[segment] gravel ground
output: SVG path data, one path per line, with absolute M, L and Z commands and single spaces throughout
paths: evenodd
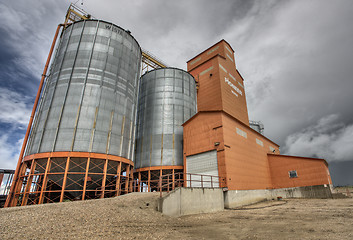
M 233 210 L 226 210 L 216 213 L 193 215 L 176 218 L 164 216 L 156 210 L 159 193 L 132 193 L 121 197 L 106 199 L 60 203 L 0 209 L 0 239 L 290 239 L 353 239 L 353 199 L 297 199 L 275 202 L 267 202 Z

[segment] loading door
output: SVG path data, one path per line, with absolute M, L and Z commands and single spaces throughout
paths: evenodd
M 189 156 L 186 157 L 186 172 L 192 174 L 209 175 L 207 176 L 191 175 L 187 175 L 187 187 L 219 187 L 218 171 L 217 152 L 216 150 L 206 152 Z M 202 184 L 201 182 L 202 179 Z

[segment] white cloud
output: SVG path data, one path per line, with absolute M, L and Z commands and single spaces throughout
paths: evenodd
M 59 1 L 45 1 L 45 2 L 37 0 L 30 1 L 22 0 L 17 0 L 10 3 L 0 3 L 0 20 L 1 24 L 0 29 L 5 32 L 6 39 L 0 35 L 0 39 L 5 42 L 10 47 L 12 52 L 17 54 L 17 59 L 15 59 L 15 63 L 26 73 L 35 76 L 40 76 L 42 70 L 44 65 L 55 30 L 55 26 L 60 23 L 59 21 L 64 18 L 65 10 L 61 13 L 63 17 L 59 18 L 58 9 L 66 4 Z
M 20 94 L 4 88 L 0 88 L 0 122 L 13 124 L 15 126 L 23 128 L 24 127 L 28 124 L 30 114 L 31 110 L 26 106 L 26 102 L 27 98 L 24 96 Z
M 23 141 L 23 137 L 22 139 L 18 139 L 15 144 L 10 144 L 9 139 L 11 136 L 11 134 L 2 134 L 0 137 L 0 168 L 5 169 L 15 169 L 17 164 L 20 151 L 22 146 Z
M 309 157 L 317 157 L 326 159 L 328 161 L 349 161 L 353 160 L 353 125 L 345 126 L 340 120 L 338 114 L 332 114 L 322 118 L 314 125 L 310 126 L 299 132 L 289 135 L 286 139 L 284 149 L 285 154 Z

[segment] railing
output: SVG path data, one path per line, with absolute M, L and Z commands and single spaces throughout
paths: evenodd
M 225 178 L 216 176 L 176 172 L 178 173 L 162 175 L 158 178 L 148 180 L 149 185 L 146 184 L 147 182 L 140 179 L 134 179 L 123 176 L 118 184 L 114 181 L 108 182 L 103 186 L 98 187 L 94 189 L 86 189 L 86 194 L 91 193 L 92 196 L 85 196 L 86 199 L 117 196 L 126 194 L 130 192 L 160 192 L 161 197 L 163 192 L 169 192 L 179 187 L 202 187 L 200 188 L 208 187 L 212 188 L 217 187 L 225 187 Z M 14 170 L 6 170 L 0 169 L 0 176 L 2 184 L 0 193 L 5 197 L 8 193 L 8 189 L 11 184 Z M 38 180 L 33 180 L 33 181 L 29 194 L 39 193 L 32 187 L 36 187 Z M 76 192 L 82 190 L 67 190 L 67 192 Z M 27 182 L 27 179 L 23 180 Z M 75 200 L 74 198 L 69 200 Z
M 213 188 L 216 187 L 221 187 L 225 186 L 225 178 L 223 177 L 208 175 L 195 174 L 187 173 L 180 173 L 179 171 L 179 173 L 163 175 L 159 177 L 159 187 L 160 197 L 162 197 L 162 193 L 164 192 L 168 192 L 178 187 L 202 187 L 200 188 L 209 187 Z
M 7 196 L 12 183 L 13 178 L 15 170 L 0 169 L 0 195 L 5 196 Z

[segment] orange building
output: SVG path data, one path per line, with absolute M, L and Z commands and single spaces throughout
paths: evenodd
M 250 127 L 249 123 L 244 84 L 244 80 L 236 68 L 233 49 L 224 39 L 214 45 L 187 62 L 188 71 L 193 75 L 197 82 L 198 89 L 197 96 L 198 113 L 183 124 L 184 156 L 184 162 L 185 172 L 190 173 L 215 175 L 225 178 L 225 183 L 220 183 L 221 187 L 225 187 L 229 190 L 258 190 L 284 188 L 292 188 L 321 185 L 329 190 L 328 186 L 332 184 L 326 160 L 321 159 L 305 158 L 280 155 L 279 146 Z

